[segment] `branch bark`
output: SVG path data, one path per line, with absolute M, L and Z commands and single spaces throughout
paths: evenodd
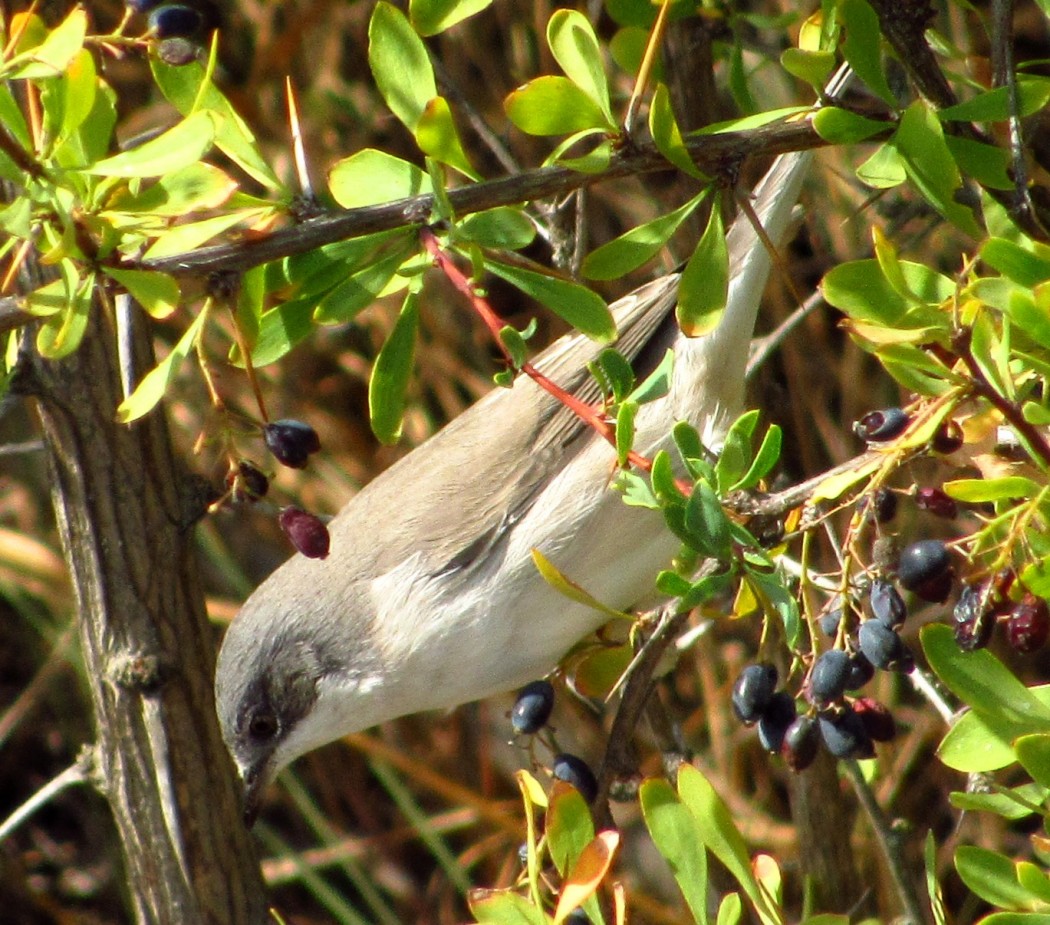
M 268 920 L 264 890 L 251 838 L 242 821 L 234 770 L 220 735 L 213 702 L 214 637 L 205 612 L 191 548 L 192 526 L 201 508 L 174 455 L 163 414 L 157 412 L 130 428 L 115 423 L 114 411 L 122 396 L 112 317 L 96 303 L 89 329 L 77 353 L 57 363 L 29 356 L 25 382 L 32 391 L 47 446 L 55 511 L 76 594 L 85 668 L 96 715 L 98 786 L 109 801 L 124 850 L 129 896 L 138 923 L 261 925 Z M 135 334 L 137 358 L 148 367 L 154 360 L 144 324 Z

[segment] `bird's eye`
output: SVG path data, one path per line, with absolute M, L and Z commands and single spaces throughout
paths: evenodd
M 249 721 L 248 729 L 248 733 L 251 738 L 256 741 L 266 741 L 273 738 L 276 734 L 278 730 L 278 722 L 276 717 L 270 713 L 261 712 L 253 715 Z

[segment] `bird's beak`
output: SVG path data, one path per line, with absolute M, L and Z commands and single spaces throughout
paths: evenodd
M 244 788 L 242 812 L 244 821 L 247 828 L 251 829 L 256 822 L 261 806 L 263 792 L 268 782 L 268 775 L 265 766 L 241 768 L 241 774 Z

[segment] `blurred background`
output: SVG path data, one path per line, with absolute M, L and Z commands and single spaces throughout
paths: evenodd
M 507 697 L 442 714 L 408 718 L 305 756 L 268 795 L 257 831 L 276 908 L 290 922 L 452 922 L 466 920 L 466 886 L 508 886 L 519 876 L 524 824 L 513 772 L 549 761 L 547 748 L 512 742 Z M 364 483 L 490 389 L 494 353 L 467 307 L 433 273 L 422 298 L 422 330 L 403 439 L 399 447 L 380 447 L 368 429 L 367 384 L 370 366 L 397 313 L 397 300 L 374 304 L 351 326 L 324 328 L 260 375 L 271 416 L 306 420 L 319 432 L 324 449 L 302 473 L 272 465 L 259 437 L 246 433 L 238 448 L 274 478 L 270 497 L 321 514 L 335 513 Z M 0 413 L 0 820 L 71 763 L 93 736 L 90 710 L 82 692 L 72 598 L 53 523 L 47 473 L 30 405 L 5 397 Z M 219 84 L 254 131 L 280 177 L 293 180 L 285 77 L 298 93 L 306 148 L 317 184 L 333 161 L 369 146 L 420 162 L 411 136 L 383 107 L 367 65 L 367 25 L 374 4 L 357 0 L 232 0 L 215 7 L 221 26 Z M 660 684 L 659 697 L 755 850 L 770 852 L 784 865 L 795 908 L 801 908 L 798 831 L 792 817 L 792 777 L 729 712 L 729 685 L 757 650 L 760 622 L 699 613 L 696 622 L 719 616 Z M 834 311 L 822 305 L 789 334 L 751 383 L 751 405 L 785 429 L 782 483 L 796 483 L 861 451 L 850 424 L 870 409 L 901 404 L 900 390 L 838 328 Z M 0 845 L 0 920 L 13 925 L 126 922 L 119 851 L 104 802 L 85 787 L 64 792 Z M 504 0 L 428 42 L 453 111 L 471 114 L 459 127 L 472 158 L 487 179 L 541 163 L 551 146 L 511 130 L 501 107 L 505 95 L 532 76 L 557 71 L 542 36 L 554 4 Z M 707 89 L 680 120 L 692 127 L 813 98 L 810 90 L 781 71 L 776 57 L 796 38 L 801 16 L 797 3 L 755 0 L 680 19 L 670 27 L 674 61 Z M 803 197 L 807 219 L 785 253 L 797 292 L 809 297 L 828 268 L 870 252 L 870 226 L 877 221 L 905 256 L 957 273 L 963 242 L 905 188 L 877 197 L 857 184 L 851 169 L 866 153 L 836 151 L 823 157 Z M 874 794 L 905 833 L 934 830 L 948 905 L 958 922 L 977 915 L 950 871 L 950 846 L 956 838 L 1008 847 L 1024 828 L 980 830 L 949 810 L 947 794 L 965 783 L 932 759 L 944 724 L 900 676 L 883 673 L 871 695 L 892 706 L 900 734 L 880 749 Z M 227 506 L 198 526 L 200 559 L 217 638 L 249 591 L 291 552 L 269 504 Z M 694 190 L 671 171 L 593 187 L 582 197 L 588 250 L 684 201 Z M 637 806 L 623 803 L 613 809 L 626 837 L 620 868 L 636 921 L 681 922 L 682 907 L 670 873 L 643 836 Z M 176 442 L 190 467 L 220 488 L 226 470 L 202 380 L 189 363 L 167 408 Z M 832 779 L 826 809 L 846 824 L 839 832 L 859 879 L 857 915 L 886 917 L 896 909 L 891 884 L 848 786 Z M 119 93 L 122 139 L 172 124 L 176 115 L 153 88 L 142 56 L 100 56 L 102 73 Z M 559 747 L 597 762 L 610 719 L 601 706 L 577 697 L 559 683 L 554 726 Z M 951 4 L 937 20 L 937 29 L 967 57 L 956 63 L 981 81 L 988 75 L 981 10 Z M 229 332 L 213 332 L 209 351 L 217 387 L 230 407 L 258 418 L 244 374 L 224 362 Z M 490 280 L 490 300 L 519 328 L 537 313 L 540 343 L 561 333 L 559 324 L 509 288 Z M 1033 3 L 1017 11 L 1018 53 L 1024 60 L 1048 57 L 1046 20 Z M 695 229 L 685 228 L 660 263 L 603 289 L 611 300 L 687 256 Z M 759 323 L 760 334 L 775 331 L 797 306 L 783 279 L 773 279 Z M 603 41 L 630 25 L 638 4 L 585 4 Z M 897 526 L 904 536 L 949 535 L 952 530 L 911 509 Z M 88 3 L 97 32 L 113 28 L 125 11 L 118 1 Z M 642 773 L 660 773 L 660 755 L 642 731 L 636 745 Z M 622 104 L 631 93 L 632 75 L 611 65 L 613 93 Z M 740 53 L 747 92 L 728 90 L 732 54 Z M 187 322 L 184 313 L 158 326 L 160 343 L 172 342 Z M 920 467 L 903 475 L 902 488 L 937 480 L 937 472 Z M 748 190 L 765 165 L 747 163 L 738 187 Z M 1046 677 L 1046 659 L 1025 661 L 1025 676 Z M 932 606 L 909 624 L 909 632 L 945 611 Z M 555 255 L 538 243 L 528 256 L 550 264 Z M 42 3 L 45 17 L 62 5 Z M 920 837 L 908 841 L 918 860 Z

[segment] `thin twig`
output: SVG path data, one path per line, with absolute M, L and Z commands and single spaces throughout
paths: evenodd
M 926 919 L 920 899 L 908 874 L 909 867 L 902 855 L 903 840 L 884 814 L 855 759 L 841 762 L 850 779 L 859 802 L 867 815 L 890 871 L 900 901 L 907 917 L 913 925 L 921 925 Z
M 73 786 L 85 783 L 90 779 L 95 763 L 95 753 L 93 747 L 85 747 L 72 765 L 60 773 L 37 791 L 0 824 L 0 844 L 18 828 L 18 827 L 35 813 L 65 790 Z

